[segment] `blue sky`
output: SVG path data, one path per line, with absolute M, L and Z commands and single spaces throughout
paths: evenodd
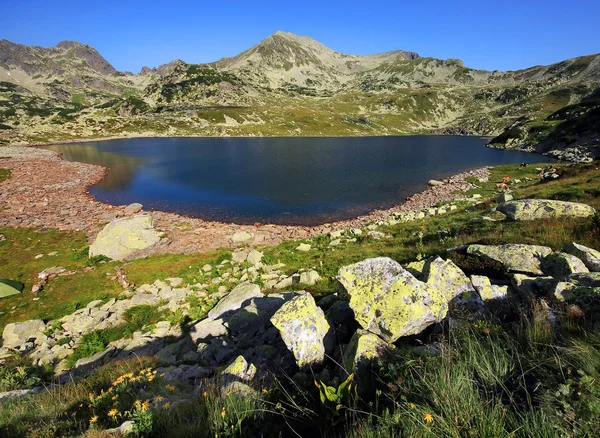
M 63 40 L 75 40 L 92 45 L 119 70 L 139 71 L 143 65 L 156 66 L 178 58 L 191 63 L 212 62 L 224 56 L 233 56 L 255 44 L 278 29 L 312 37 L 335 50 L 346 53 L 367 54 L 402 49 L 437 58 L 461 58 L 468 67 L 492 70 L 513 70 L 540 64 L 548 64 L 577 56 L 600 52 L 600 0 L 467 0 L 359 1 L 315 0 L 246 1 L 242 0 L 216 1 L 97 0 L 77 1 L 0 0 L 0 37 L 23 44 L 50 47 Z

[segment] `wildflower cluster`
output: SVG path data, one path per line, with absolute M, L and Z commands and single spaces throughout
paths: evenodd
M 120 421 L 128 419 L 132 419 L 146 428 L 151 428 L 152 421 L 151 414 L 151 409 L 160 407 L 165 408 L 165 404 L 160 405 L 164 399 L 160 396 L 156 396 L 152 402 L 149 400 L 140 400 L 135 397 L 141 388 L 145 388 L 156 379 L 157 371 L 150 368 L 148 368 L 136 373 L 129 372 L 122 375 L 115 379 L 107 390 L 103 390 L 98 394 L 91 393 L 88 395 L 89 401 L 88 407 L 92 409 L 93 414 L 88 423 L 93 427 L 104 420 L 110 424 L 115 424 Z

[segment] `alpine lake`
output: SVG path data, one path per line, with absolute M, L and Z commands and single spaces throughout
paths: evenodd
M 480 137 L 417 135 L 413 136 L 369 137 L 253 138 L 152 138 L 116 140 L 48 146 L 51 150 L 60 152 L 66 160 L 102 165 L 109 169 L 106 178 L 88 190 L 99 201 L 115 205 L 142 203 L 145 210 L 161 210 L 210 220 L 243 224 L 264 223 L 299 225 L 314 225 L 352 218 L 380 208 L 388 208 L 401 203 L 406 197 L 423 190 L 430 179 L 439 179 L 480 166 L 555 161 L 545 156 L 485 147 L 486 140 Z

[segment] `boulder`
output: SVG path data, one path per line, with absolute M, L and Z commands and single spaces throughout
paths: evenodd
M 364 239 L 365 241 L 374 240 L 380 240 L 386 237 L 385 233 L 380 232 L 372 230 L 366 233 Z
M 231 239 L 233 243 L 243 243 L 248 242 L 252 240 L 254 236 L 253 233 L 252 233 L 245 231 L 240 231 L 231 236 Z
M 465 292 L 470 293 L 474 292 L 474 288 L 469 279 L 459 267 L 454 264 L 451 260 L 444 260 L 438 257 L 429 260 L 424 264 L 423 277 L 425 282 L 444 294 L 446 299 L 449 301 Z
M 211 309 L 208 314 L 208 317 L 212 319 L 218 319 L 239 309 L 244 305 L 250 303 L 250 299 L 255 298 L 260 298 L 265 296 L 260 292 L 260 288 L 258 285 L 251 283 L 242 283 L 236 287 L 226 296 L 218 302 L 216 306 Z
M 325 347 L 324 340 L 330 328 L 323 311 L 316 304 L 313 297 L 308 292 L 302 292 L 281 306 L 271 319 L 271 323 L 278 329 L 287 348 L 293 353 L 299 368 L 304 368 L 321 365 L 325 358 Z
M 119 219 L 115 219 L 102 229 L 90 247 L 89 252 L 90 257 L 103 255 L 115 260 L 123 261 L 135 258 L 137 253 L 155 246 L 161 239 L 161 234 L 154 229 L 152 217 L 148 215 L 140 215 Z
M 485 260 L 492 260 L 501 263 L 508 272 L 527 273 L 537 275 L 542 275 L 541 262 L 542 259 L 552 253 L 551 249 L 547 247 L 533 245 L 511 244 L 494 246 L 492 245 L 479 245 L 476 244 L 468 246 L 466 250 L 467 254 L 473 255 Z
M 339 270 L 338 279 L 344 287 L 350 296 L 350 306 L 355 314 L 355 318 L 362 328 L 378 335 L 388 342 L 393 342 L 402 336 L 417 334 L 433 323 L 441 321 L 446 315 L 448 308 L 448 301 L 444 293 L 429 285 L 418 280 L 407 270 L 390 258 L 380 257 L 365 260 L 355 264 L 343 267 Z
M 438 186 L 444 185 L 444 182 L 437 180 L 429 180 L 428 183 L 428 185 L 433 187 Z
M 2 335 L 3 347 L 13 348 L 17 348 L 32 340 L 44 338 L 46 337 L 43 332 L 46 327 L 42 320 L 29 320 L 27 321 L 7 324 L 4 329 Z
M 580 259 L 591 272 L 600 272 L 600 251 L 595 250 L 576 243 L 571 243 L 564 248 L 563 252 L 573 255 Z
M 560 253 L 553 253 L 545 257 L 542 262 L 542 266 L 544 273 L 550 276 L 562 278 L 566 277 L 572 274 L 581 273 L 588 273 L 589 271 L 582 261 L 573 255 L 559 252 Z
M 369 382 L 369 375 L 374 361 L 385 356 L 395 349 L 395 346 L 383 340 L 375 334 L 358 329 L 350 341 L 344 353 L 343 360 L 345 369 L 347 373 L 354 373 L 359 385 L 363 386 L 365 382 Z
M 498 210 L 505 214 L 509 220 L 517 221 L 526 220 L 532 220 L 548 218 L 569 217 L 588 217 L 594 215 L 595 209 L 589 205 L 578 203 L 551 200 L 535 199 L 528 199 L 524 200 L 511 201 L 498 205 Z

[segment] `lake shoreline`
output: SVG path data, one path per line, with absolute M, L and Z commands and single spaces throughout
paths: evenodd
M 0 167 L 11 169 L 11 178 L 0 185 L 0 193 L 4 208 L 0 213 L 0 226 L 50 228 L 68 231 L 83 230 L 91 241 L 103 226 L 112 219 L 126 216 L 125 206 L 115 206 L 98 201 L 89 194 L 88 188 L 102 180 L 106 176 L 107 168 L 97 165 L 66 161 L 57 152 L 35 147 L 8 146 L 3 148 Z M 444 202 L 464 197 L 462 193 L 472 187 L 467 178 L 486 178 L 489 174 L 489 166 L 463 172 L 446 178 L 443 185 L 427 188 L 406 198 L 401 204 L 385 210 L 373 210 L 368 214 L 351 219 L 314 226 L 262 224 L 245 225 L 205 220 L 163 211 L 145 211 L 153 216 L 156 228 L 167 233 L 168 240 L 154 249 L 153 253 L 181 253 L 202 252 L 223 247 L 234 247 L 231 237 L 240 230 L 254 234 L 251 245 L 272 245 L 288 240 L 300 240 L 344 229 L 361 228 L 372 222 L 382 221 L 391 217 L 394 213 L 419 210 Z

